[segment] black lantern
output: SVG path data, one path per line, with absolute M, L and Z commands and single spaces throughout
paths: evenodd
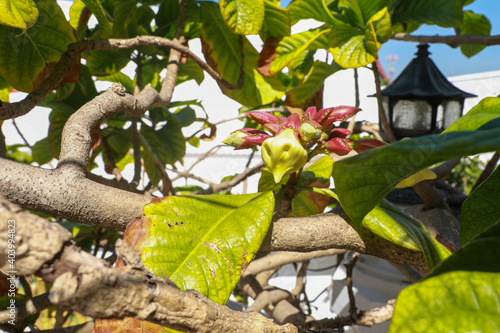
M 416 56 L 405 69 L 398 78 L 381 92 L 383 96 L 383 104 L 385 113 L 395 137 L 399 140 L 405 137 L 412 137 L 441 132 L 462 116 L 464 99 L 470 97 L 476 97 L 476 95 L 462 91 L 449 82 L 429 57 L 428 44 L 419 44 Z

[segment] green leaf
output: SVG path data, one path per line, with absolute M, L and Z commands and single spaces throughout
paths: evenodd
M 444 27 L 458 27 L 462 22 L 463 16 L 461 0 L 422 0 L 418 1 L 390 1 L 391 5 L 395 5 L 390 10 L 392 13 L 392 21 L 395 22 L 418 23 L 431 25 L 435 24 Z
M 250 262 L 258 250 L 266 234 L 271 222 L 274 206 L 274 197 L 271 191 L 257 194 L 238 195 L 176 196 L 169 197 L 160 203 L 145 205 L 144 212 L 147 218 L 140 231 L 147 234 L 139 245 L 143 262 L 151 271 L 159 276 L 166 275 L 183 290 L 195 289 L 218 304 L 225 304 L 239 279 L 241 272 Z
M 277 5 L 267 0 L 263 3 L 265 3 L 265 13 L 263 25 L 260 32 L 261 38 L 264 41 L 271 37 L 277 37 L 286 36 L 290 35 L 291 31 L 290 19 L 288 10 Z
M 276 192 L 280 190 L 283 184 L 284 186 L 289 179 L 290 175 L 286 175 L 281 179 L 280 183 L 276 184 L 274 180 L 273 174 L 271 172 L 268 168 L 264 168 L 261 172 L 261 176 L 259 180 L 258 186 L 258 190 L 259 192 L 270 191 Z
M 300 84 L 300 85 L 288 92 L 287 91 L 288 102 L 287 100 L 288 105 L 301 106 L 303 105 L 314 96 L 314 94 L 322 88 L 325 80 L 331 75 L 343 68 L 335 64 L 329 65 L 323 62 L 316 60 L 311 69 L 305 78 Z
M 305 19 L 314 19 L 321 22 L 329 23 L 333 24 L 338 20 L 335 20 L 331 12 L 326 5 L 324 0 L 296 0 L 289 4 L 288 8 L 290 15 L 291 24 L 293 25 L 300 20 Z
M 234 34 L 245 35 L 258 34 L 263 24 L 265 9 L 264 0 L 254 0 L 250 1 L 244 0 L 220 0 L 219 3 L 222 16 L 228 27 Z
M 78 27 L 80 20 L 81 15 L 83 10 L 86 6 L 83 0 L 75 0 L 71 6 L 69 12 L 70 20 L 69 22 L 72 27 L 76 30 Z
M 336 63 L 345 68 L 356 68 L 370 64 L 378 58 L 378 50 L 382 44 L 389 39 L 392 32 L 391 18 L 386 6 L 383 9 L 373 15 L 366 23 L 364 30 L 361 30 L 357 27 L 347 24 L 340 24 L 333 27 L 330 37 L 330 50 Z
M 160 168 L 163 170 L 166 164 L 173 164 L 177 161 L 181 160 L 185 155 L 186 145 L 185 139 L 182 133 L 181 126 L 178 120 L 172 117 L 165 126 L 156 130 L 144 124 L 141 125 L 141 141 L 143 148 L 143 155 L 146 172 L 147 172 L 152 184 L 157 185 L 161 178 Z
M 76 41 L 72 28 L 67 21 L 61 9 L 54 0 L 38 0 L 37 5 L 39 12 L 39 16 L 37 22 L 27 32 L 17 38 L 16 35 L 20 32 L 14 28 L 4 26 L 0 26 L 0 49 L 3 50 L 0 54 L 0 75 L 4 77 L 12 86 L 18 90 L 26 92 L 31 92 L 34 88 L 39 76 L 44 69 L 49 70 L 47 66 L 57 62 L 66 50 L 68 45 Z
M 270 103 L 282 97 L 284 93 L 282 84 L 277 78 L 271 77 L 270 78 L 262 76 L 256 69 L 259 57 L 258 53 L 245 37 L 234 35 L 225 25 L 216 4 L 208 2 L 202 2 L 202 19 L 203 25 L 201 31 L 201 37 L 203 45 L 203 50 L 205 57 L 210 65 L 218 71 L 225 80 L 232 84 L 236 84 L 240 74 L 241 60 L 241 47 L 243 47 L 245 64 L 244 69 L 245 73 L 244 77 L 243 88 L 238 90 L 230 90 L 223 86 L 219 85 L 224 94 L 242 104 L 248 106 L 258 106 Z
M 496 273 L 456 271 L 444 274 L 428 279 L 406 288 L 398 295 L 389 332 L 392 333 L 417 332 L 500 332 L 500 308 L 499 304 L 500 294 L 500 274 Z
M 119 49 L 115 50 L 98 50 L 90 51 L 86 58 L 88 67 L 92 75 L 99 76 L 108 76 L 118 72 L 126 66 L 130 62 L 130 58 L 132 50 L 126 49 Z
M 446 129 L 443 133 L 453 132 L 458 131 L 471 131 L 476 130 L 485 125 L 491 121 L 497 121 L 500 117 L 500 98 L 496 97 L 487 97 L 483 99 L 466 114 Z
M 132 134 L 130 129 L 125 129 L 113 127 L 107 127 L 102 130 L 102 137 L 106 146 L 103 150 L 103 159 L 105 162 L 109 161 L 114 165 L 125 157 L 132 146 L 132 142 L 131 140 Z
M 280 41 L 276 49 L 276 56 L 271 65 L 270 71 L 271 75 L 274 75 L 283 69 L 284 67 L 289 66 L 292 61 L 302 53 L 307 50 L 326 49 L 328 48 L 328 40 L 327 35 L 331 32 L 328 30 L 314 29 L 316 30 L 305 31 L 300 33 L 285 37 Z
M 0 101 L 9 102 L 10 93 L 13 89 L 11 85 L 1 76 L 0 77 Z
M 185 107 L 176 111 L 173 115 L 179 122 L 181 127 L 186 127 L 190 125 L 196 121 L 196 114 L 195 110 L 188 106 Z
M 427 265 L 430 270 L 450 255 L 449 251 L 431 236 L 422 223 L 392 204 L 388 200 L 383 200 L 363 218 L 362 225 L 376 235 L 393 243 L 402 247 L 423 252 L 426 259 Z
M 500 168 L 497 168 L 491 175 L 472 192 L 462 205 L 462 210 L 460 222 L 461 226 L 460 231 L 460 240 L 462 244 L 465 244 L 481 232 L 498 221 L 500 221 Z
M 471 11 L 463 11 L 463 22 L 460 26 L 460 34 L 465 35 L 469 34 L 476 35 L 489 35 L 491 31 L 491 24 L 487 17 L 481 14 L 476 14 Z M 485 47 L 484 45 L 470 44 L 460 44 L 461 51 L 465 56 L 469 58 L 483 50 Z
M 373 149 L 352 157 L 344 159 L 334 164 L 333 169 L 333 175 L 340 202 L 345 211 L 354 221 L 355 227 L 359 230 L 364 216 L 369 212 L 393 189 L 396 184 L 420 170 L 442 161 L 457 157 L 471 155 L 486 152 L 500 150 L 500 138 L 498 128 L 469 132 L 455 132 L 438 135 L 431 135 L 400 141 L 386 146 Z
M 138 22 L 137 21 L 137 0 L 116 0 L 112 2 L 114 6 L 113 19 L 113 36 L 116 38 L 127 38 L 132 37 L 137 35 Z
M 48 140 L 49 139 L 45 138 L 41 140 L 36 142 L 32 147 L 32 152 L 33 162 L 35 162 L 41 165 L 45 164 L 51 161 L 52 157 L 49 153 L 48 148 Z
M 104 76 L 98 76 L 97 79 L 99 81 L 103 81 L 118 82 L 122 84 L 129 93 L 132 93 L 134 90 L 134 82 L 130 77 L 123 73 L 119 71 L 117 71 L 110 75 Z
M 179 69 L 178 73 L 177 82 L 180 83 L 193 79 L 194 79 L 199 86 L 204 81 L 204 72 L 199 65 L 194 62 L 190 57 L 187 62 L 179 64 Z
M 33 0 L 8 0 L 0 4 L 0 25 L 10 26 L 11 27 L 21 29 L 23 33 L 32 26 L 34 25 L 37 20 L 38 16 L 38 9 Z
M 58 159 L 60 151 L 61 145 L 61 137 L 64 126 L 69 118 L 74 112 L 75 110 L 69 106 L 63 103 L 59 103 L 56 107 L 55 103 L 52 111 L 49 116 L 49 122 L 50 122 L 48 135 L 47 139 L 48 151 L 51 157 Z
M 300 185 L 318 188 L 328 188 L 330 184 L 330 179 L 332 171 L 333 160 L 329 155 L 325 155 L 303 170 L 300 174 Z M 295 216 L 308 216 L 322 213 L 327 205 L 329 204 L 330 196 L 309 191 L 301 191 L 292 199 L 292 211 Z
M 99 37 L 103 39 L 108 38 L 112 35 L 112 28 L 110 23 L 107 18 L 103 8 L 99 0 L 82 0 L 90 11 L 97 18 L 99 25 Z
M 449 258 L 437 266 L 426 278 L 433 277 L 447 272 L 456 271 L 467 271 L 472 272 L 476 271 L 489 272 L 500 272 L 500 263 L 498 259 L 500 255 L 500 218 L 497 222 L 478 235 L 452 254 Z

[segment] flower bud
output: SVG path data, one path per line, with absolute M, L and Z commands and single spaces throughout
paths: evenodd
M 247 116 L 257 122 L 263 125 L 267 124 L 268 123 L 279 123 L 283 121 L 283 118 L 281 117 L 276 116 L 268 112 L 257 111 L 253 111 L 251 112 L 247 112 L 246 115 Z
M 310 123 L 306 122 L 300 126 L 299 131 L 299 132 L 301 139 L 307 142 L 311 140 L 317 140 L 321 137 L 322 131 Z
M 347 143 L 351 141 L 350 139 L 337 138 L 333 138 L 325 143 L 325 146 L 327 150 L 340 156 L 342 156 L 348 154 L 352 149 L 352 147 Z
M 262 146 L 262 157 L 264 162 L 273 175 L 275 182 L 279 183 L 284 176 L 295 172 L 304 166 L 307 161 L 308 156 L 307 152 L 301 144 L 297 140 L 292 129 L 286 129 L 276 136 L 265 140 Z
M 283 126 L 286 128 L 291 128 L 295 130 L 297 130 L 300 128 L 301 124 L 301 120 L 299 115 L 295 113 L 294 113 L 289 116 L 283 121 Z
M 387 145 L 385 144 L 387 143 L 378 140 L 376 139 L 359 139 L 353 143 L 353 148 L 359 153 L 375 148 L 379 147 Z
M 351 134 L 352 134 L 352 131 L 349 130 L 344 128 L 334 128 L 330 133 L 330 137 L 332 137 L 345 138 Z
M 227 138 L 222 142 L 229 145 L 235 147 L 235 150 L 250 148 L 256 145 L 260 145 L 271 136 L 266 133 L 255 129 L 244 128 L 234 132 Z

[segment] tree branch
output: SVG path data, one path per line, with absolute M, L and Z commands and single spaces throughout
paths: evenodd
M 392 35 L 391 39 L 395 40 L 416 42 L 423 43 L 440 43 L 449 45 L 451 47 L 456 48 L 462 44 L 466 44 L 493 45 L 500 45 L 500 35 L 495 35 L 491 36 L 487 35 L 465 35 L 443 36 L 437 36 L 439 35 L 431 36 L 415 35 L 411 35 L 404 33 L 396 33 Z
M 63 54 L 48 78 L 44 81 L 24 99 L 18 102 L 12 103 L 2 102 L 0 105 L 0 120 L 15 118 L 26 114 L 30 111 L 48 96 L 59 85 L 74 63 L 78 60 L 81 53 L 87 51 L 98 50 L 126 49 L 146 45 L 154 45 L 162 47 L 170 48 L 188 56 L 220 84 L 228 89 L 239 89 L 242 87 L 228 83 L 222 78 L 218 72 L 178 41 L 173 41 L 168 39 L 155 36 L 138 36 L 134 38 L 128 39 L 86 40 L 68 45 L 68 50 Z M 157 92 L 151 104 L 156 102 L 165 103 L 167 97 L 160 97 L 160 94 L 166 94 L 165 88 L 162 87 L 162 92 Z M 163 86 L 168 85 L 170 81 L 166 81 Z

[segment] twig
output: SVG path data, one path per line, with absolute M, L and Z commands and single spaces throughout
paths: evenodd
M 376 88 L 376 95 L 378 107 L 378 114 L 383 128 L 390 142 L 396 142 L 397 140 L 391 128 L 388 120 L 385 113 L 382 101 L 383 97 L 381 91 L 381 86 L 379 73 L 378 66 L 377 62 L 373 62 L 371 67 L 374 75 L 374 79 Z
M 198 191 L 198 194 L 206 194 L 215 193 L 229 189 L 237 185 L 242 181 L 251 176 L 259 172 L 266 166 L 262 162 L 257 165 L 251 168 L 245 170 L 240 174 L 239 174 L 230 180 L 224 182 L 220 184 L 213 184 L 209 189 Z
M 359 79 L 358 72 L 357 68 L 354 68 L 354 79 L 355 99 L 355 107 L 359 108 L 360 104 L 359 91 Z M 354 127 L 356 123 L 356 115 L 354 115 L 350 120 L 348 125 L 347 128 L 348 130 L 353 131 Z
M 256 275 L 264 271 L 270 270 L 281 267 L 286 264 L 310 260 L 316 258 L 344 253 L 346 252 L 345 250 L 333 249 L 317 251 L 303 253 L 295 252 L 280 252 L 273 254 L 268 255 L 264 257 L 257 259 L 251 262 L 247 269 L 242 273 L 242 277 L 253 274 Z
M 132 142 L 134 161 L 134 176 L 131 183 L 136 187 L 139 185 L 141 177 L 142 166 L 141 157 L 141 146 L 139 133 L 138 126 L 138 121 L 136 117 L 131 118 L 132 126 L 131 124 L 132 136 Z
M 297 263 L 296 282 L 295 286 L 291 293 L 294 298 L 298 299 L 300 295 L 303 291 L 305 286 L 305 277 L 307 274 L 307 269 L 309 262 L 310 261 L 305 261 Z
M 358 259 L 359 255 L 359 253 L 355 252 L 352 257 L 349 263 L 344 263 L 346 270 L 346 285 L 348 293 L 350 306 L 349 307 L 349 313 L 352 318 L 356 318 L 357 312 L 357 310 L 355 302 L 355 297 L 353 289 L 353 278 L 352 280 L 353 273 L 353 269 Z
M 487 164 L 485 168 L 476 182 L 471 190 L 471 192 L 484 181 L 493 173 L 500 158 L 500 153 L 496 152 Z
M 6 156 L 7 149 L 6 148 L 6 144 L 5 137 L 2 130 L 3 121 L 0 121 L 0 158 L 5 158 Z
M 438 179 L 442 178 L 449 174 L 455 166 L 459 163 L 460 163 L 461 158 L 459 157 L 460 158 L 455 158 L 447 161 L 432 169 L 432 171 L 436 174 L 437 178 Z
M 500 45 L 500 35 L 495 35 L 491 36 L 485 35 L 464 35 L 442 36 L 435 35 L 435 36 L 411 35 L 404 33 L 396 33 L 392 35 L 391 39 L 402 41 L 406 41 L 424 43 L 441 43 L 446 44 L 454 48 L 462 44 L 466 44 L 491 45 Z
M 389 300 L 387 304 L 380 308 L 375 308 L 371 310 L 364 312 L 359 312 L 355 318 L 351 318 L 351 316 L 338 317 L 334 319 L 324 319 L 307 323 L 305 327 L 309 329 L 316 330 L 339 328 L 350 325 L 358 325 L 371 327 L 375 324 L 379 324 L 391 319 L 393 314 L 395 300 Z
M 20 130 L 15 120 L 16 119 L 12 119 L 13 126 L 14 126 L 17 132 L 20 136 L 24 142 L 26 146 L 32 149 L 32 147 L 26 139 L 23 134 Z

